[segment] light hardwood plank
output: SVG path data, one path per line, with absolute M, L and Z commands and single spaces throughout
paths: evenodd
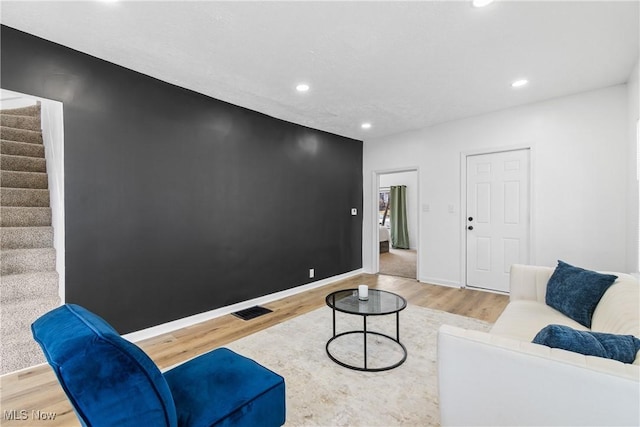
M 243 321 L 232 315 L 227 315 L 142 341 L 137 343 L 154 361 L 163 370 L 233 341 L 327 305 L 324 297 L 335 290 L 355 288 L 360 284 L 365 284 L 372 288 L 394 292 L 405 297 L 410 304 L 449 312 L 492 322 L 501 314 L 508 301 L 508 296 L 473 290 L 453 288 L 420 283 L 415 280 L 389 276 L 364 274 L 263 305 L 274 311 L 250 321 Z M 50 427 L 80 425 L 65 395 L 48 365 L 42 365 L 21 372 L 0 377 L 0 410 L 2 414 L 0 425 L 8 427 L 29 425 L 22 421 L 5 419 L 5 411 L 27 411 L 30 418 L 33 411 L 56 412 L 56 419 L 41 423 Z

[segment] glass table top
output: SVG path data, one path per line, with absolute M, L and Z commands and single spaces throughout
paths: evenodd
M 398 312 L 406 308 L 407 303 L 404 298 L 391 292 L 374 289 L 368 289 L 368 300 L 363 301 L 358 298 L 358 289 L 348 289 L 334 292 L 330 294 L 326 297 L 326 302 L 328 306 L 340 311 L 352 314 L 367 315 L 383 315 Z

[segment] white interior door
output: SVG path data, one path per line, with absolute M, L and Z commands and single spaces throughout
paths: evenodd
M 467 244 L 466 253 L 466 286 L 509 292 L 509 270 L 511 265 L 515 263 L 527 264 L 529 260 L 530 220 L 530 149 L 467 156 L 466 239 Z

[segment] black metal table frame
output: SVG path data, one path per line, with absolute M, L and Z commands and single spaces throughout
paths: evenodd
M 401 365 L 406 361 L 407 355 L 406 347 L 400 342 L 399 333 L 399 314 L 401 310 L 395 311 L 396 319 L 396 339 L 390 336 L 379 332 L 367 330 L 367 317 L 372 316 L 388 315 L 394 313 L 370 314 L 366 314 L 356 313 L 338 310 L 347 314 L 363 316 L 363 330 L 346 331 L 336 335 L 336 320 L 335 293 L 331 293 L 326 299 L 328 305 L 332 308 L 333 326 L 333 337 L 326 342 L 326 352 L 330 359 L 342 366 L 354 370 L 369 372 L 379 372 L 393 369 Z M 388 339 L 399 345 L 403 352 L 403 356 L 401 360 L 392 365 L 378 368 L 367 368 L 367 334 L 377 335 Z M 351 334 L 363 334 L 364 342 L 364 367 L 355 366 L 342 362 L 332 355 L 329 349 L 329 345 L 336 339 L 342 336 Z M 333 296 L 334 300 L 333 305 L 328 304 L 329 297 Z

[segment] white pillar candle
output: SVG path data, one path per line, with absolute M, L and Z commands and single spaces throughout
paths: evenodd
M 367 300 L 368 298 L 368 286 L 366 285 L 359 285 L 358 288 L 358 296 L 360 300 Z

